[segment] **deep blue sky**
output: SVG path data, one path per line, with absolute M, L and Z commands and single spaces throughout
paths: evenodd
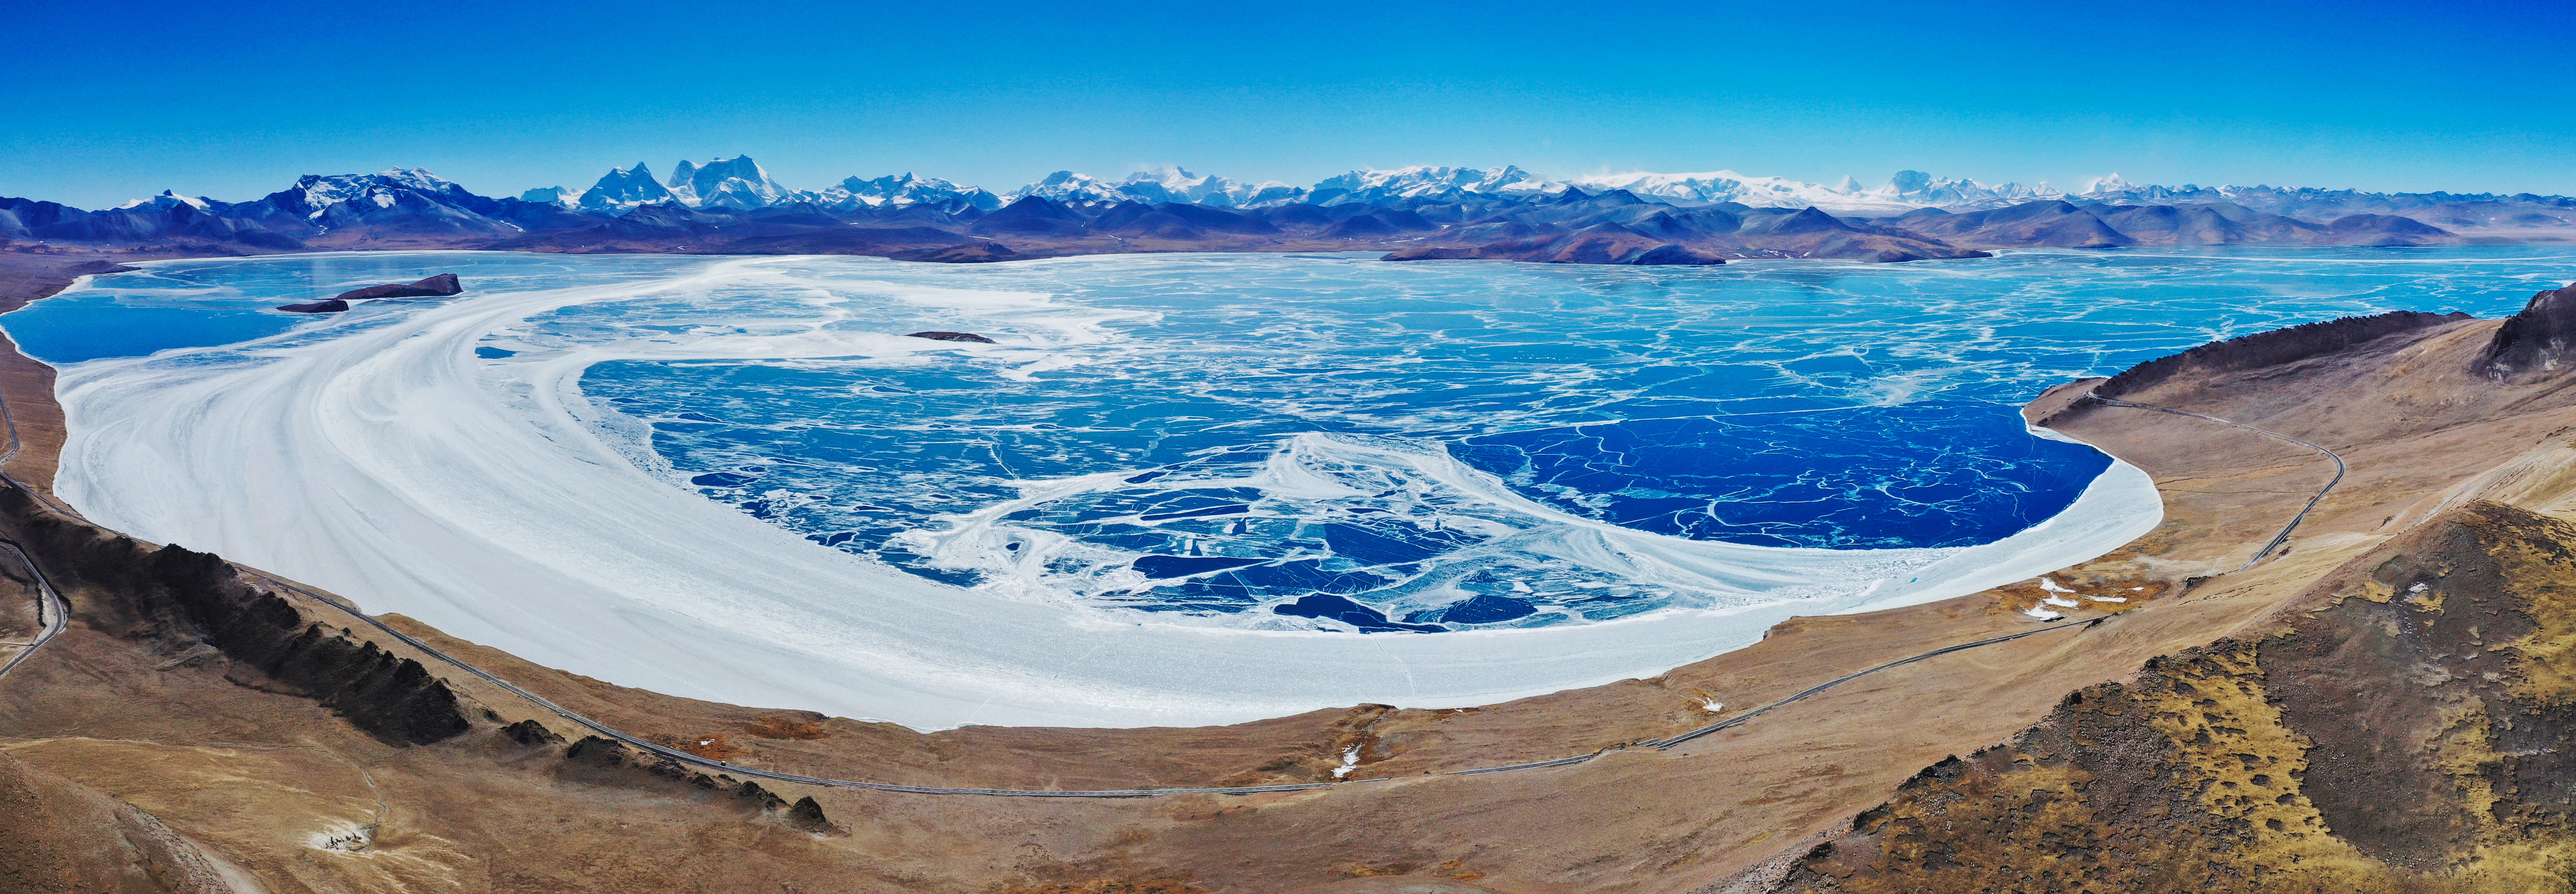
M 1358 166 L 1518 164 L 1544 174 L 1728 169 L 1831 183 L 1848 173 L 1876 185 L 1898 169 L 2073 187 L 2115 170 L 2135 181 L 2576 194 L 2576 9 L 2566 0 L 2297 3 L 1850 2 L 1633 4 L 1063 3 L 810 4 L 465 2 L 393 3 L 8 1 L 11 87 L 0 95 L 0 192 L 99 207 L 170 188 L 237 201 L 282 188 L 297 175 L 422 166 L 488 195 L 553 184 L 586 186 L 609 166 L 750 153 L 790 187 L 907 171 L 1005 190 L 1061 167 L 1114 177 L 1150 164 L 1302 184 Z

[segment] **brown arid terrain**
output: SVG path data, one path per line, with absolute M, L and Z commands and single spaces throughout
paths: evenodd
M 45 583 L 70 600 L 71 625 L 0 680 L 0 891 L 924 891 L 978 894 L 1965 891 L 2564 891 L 2576 886 L 2568 738 L 2576 722 L 2576 521 L 2576 289 L 2546 294 L 2513 321 L 2403 313 L 2268 332 L 2050 390 L 2025 414 L 2147 469 L 2166 498 L 2165 524 L 2121 550 L 2050 575 L 2084 605 L 2054 627 L 2022 614 L 2047 594 L 2036 581 L 1907 609 L 1786 621 L 1755 646 L 1642 679 L 1467 710 L 1361 706 L 1220 728 L 1111 730 L 971 727 L 928 734 L 795 710 L 693 702 L 541 668 L 390 614 L 383 623 L 569 711 L 708 762 L 688 765 L 608 738 L 259 572 L 93 527 L 43 493 L 63 430 L 47 367 L 0 354 L 0 400 L 17 435 L 0 492 L 0 535 L 33 559 L 0 558 L 1 642 L 23 642 Z M 908 785 L 1057 791 L 1330 782 L 1349 754 L 1352 782 L 1291 792 L 1073 798 L 911 793 L 755 779 L 738 768 Z M 0 253 L 5 310 L 121 257 Z M 2016 632 L 2031 635 L 1873 672 L 1667 749 L 1649 745 L 1864 669 Z M 2321 445 L 2349 468 L 2280 549 L 2264 549 L 2337 472 L 2325 454 L 2243 426 L 2085 399 L 2086 395 L 2202 413 Z M 1581 763 L 1470 776 L 1453 771 L 1595 754 Z

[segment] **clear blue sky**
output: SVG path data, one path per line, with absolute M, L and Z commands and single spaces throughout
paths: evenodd
M 1298 184 L 1360 166 L 1517 164 L 1544 174 L 1728 169 L 1829 183 L 1848 173 L 1875 185 L 1899 169 L 2074 187 L 2115 170 L 2135 181 L 2576 194 L 2576 14 L 2566 0 L 2300 3 L 1699 2 L 1678 4 L 1008 3 L 815 4 L 463 2 L 390 3 L 9 1 L 11 87 L 0 98 L 0 193 L 99 207 L 170 188 L 237 201 L 280 189 L 298 175 L 423 166 L 485 194 L 589 183 L 610 166 L 750 153 L 791 187 L 907 171 L 1005 190 L 1063 167 L 1112 177 L 1153 164 Z

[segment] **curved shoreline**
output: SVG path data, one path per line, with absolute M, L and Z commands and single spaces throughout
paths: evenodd
M 582 423 L 578 371 L 599 358 L 550 360 L 521 395 L 545 408 L 537 436 L 566 449 L 551 466 L 523 455 L 464 456 L 440 448 L 459 439 L 526 443 L 525 420 L 439 387 L 477 374 L 470 347 L 486 332 L 544 309 L 633 292 L 621 285 L 480 296 L 397 325 L 276 351 L 264 379 L 156 377 L 121 384 L 109 373 L 133 362 L 73 364 L 61 385 L 69 406 L 114 407 L 146 390 L 185 414 L 95 413 L 65 446 L 64 492 L 104 525 L 274 569 L 548 666 L 663 692 L 732 703 L 805 707 L 935 729 L 969 723 L 1124 726 L 1221 724 L 1360 702 L 1466 707 L 1655 674 L 1749 644 L 1787 616 L 1892 608 L 1972 593 L 2108 552 L 2156 525 L 2162 505 L 2145 474 L 2117 460 L 2061 515 L 2002 542 L 1955 551 L 1814 551 L 1887 577 L 1852 600 L 1785 600 L 1722 609 L 1676 610 L 1590 625 L 1406 637 L 1300 634 L 1116 623 L 1084 612 L 936 585 L 833 551 L 644 475 Z M 1768 579 L 1815 573 L 1814 556 L 1777 548 L 1697 549 L 1648 535 L 1619 539 L 1655 560 Z M 182 507 L 156 498 L 211 481 L 234 489 Z M 591 524 L 566 526 L 548 507 L 579 507 Z M 513 505 L 491 506 L 494 491 L 511 494 Z
M 42 769 L 129 785 L 173 777 L 118 753 L 19 744 L 110 734 L 188 746 L 256 741 L 333 747 L 404 795 L 403 841 L 447 841 L 501 878 L 550 878 L 569 853 L 653 868 L 653 876 L 573 876 L 555 888 L 683 887 L 700 863 L 631 857 L 697 853 L 705 841 L 747 830 L 830 861 L 764 851 L 711 870 L 765 884 L 772 865 L 826 887 L 900 872 L 924 889 L 982 891 L 1030 872 L 1032 852 L 1060 861 L 1073 883 L 1135 865 L 1187 875 L 1211 890 L 1290 891 L 1349 877 L 1352 867 L 1415 866 L 1415 882 L 1455 864 L 1486 875 L 1493 891 L 1638 887 L 1675 892 L 1769 884 L 1824 842 L 1878 854 L 1852 820 L 1974 751 L 2052 728 L 2074 690 L 2097 706 L 2095 683 L 2134 684 L 2216 637 L 2263 637 L 2310 616 L 2312 584 L 2385 546 L 2392 511 L 2401 535 L 2455 500 L 2509 496 L 2533 506 L 2558 498 L 2567 402 L 2524 407 L 2530 387 L 2391 433 L 2382 398 L 2455 383 L 2457 375 L 2426 384 L 2417 347 L 2429 349 L 2435 373 L 2467 366 L 2495 319 L 2293 370 L 2279 386 L 2248 390 L 2218 378 L 2186 393 L 2140 396 L 2310 439 L 2351 456 L 2353 475 L 2299 528 L 2296 550 L 2241 574 L 2226 574 L 2281 527 L 2332 471 L 2321 458 L 2239 429 L 2149 412 L 2067 409 L 2064 400 L 2098 378 L 2053 388 L 2022 413 L 2109 449 L 2166 482 L 2167 526 L 2105 558 L 2051 573 L 2088 594 L 2154 585 L 2116 621 L 2064 639 L 2040 635 L 1863 678 L 1666 752 L 1633 747 L 1559 769 L 1467 776 L 1443 771 L 1533 761 L 1600 744 L 1675 736 L 1709 722 L 1701 700 L 1723 698 L 1732 713 L 1795 696 L 1799 688 L 1954 643 L 2037 628 L 2015 612 L 2042 595 L 2026 583 L 1923 606 L 1783 623 L 1757 645 L 1650 678 L 1458 712 L 1385 711 L 1366 706 L 1221 728 L 1088 730 L 976 727 L 937 733 L 679 699 L 564 674 L 391 615 L 384 622 L 572 710 L 654 742 L 683 745 L 726 732 L 745 750 L 724 759 L 751 766 L 927 787 L 1086 790 L 1148 785 L 1231 787 L 1320 781 L 1358 752 L 1361 774 L 1404 781 L 1227 799 L 929 798 L 773 783 L 787 799 L 805 791 L 860 834 L 815 848 L 687 790 L 668 798 L 645 776 L 564 775 L 563 749 L 513 742 L 500 725 L 531 719 L 582 735 L 487 682 L 429 666 L 499 715 L 441 747 L 386 749 L 307 700 L 283 698 L 188 668 L 154 670 L 167 655 L 98 622 L 123 601 L 167 598 L 73 583 L 75 626 L 40 662 L 10 677 L 16 754 Z M 160 813 L 175 829 L 234 852 L 267 844 L 274 821 L 244 833 L 234 800 Z M 306 791 L 312 777 L 228 760 L 241 773 L 204 792 Z M 587 852 L 557 846 L 565 817 L 611 833 Z M 773 739 L 746 733 L 779 720 L 814 721 L 825 739 Z M 2308 784 L 2368 806 L 2388 790 L 2311 778 Z M 279 591 L 314 623 L 349 623 L 296 591 Z M 2270 406 L 2261 400 L 2283 393 L 2370 398 Z M 370 627 L 356 634 L 401 656 L 420 651 Z M 304 842 L 282 842 L 284 858 L 310 862 Z M 2192 797 L 2185 787 L 2146 790 L 2150 800 Z

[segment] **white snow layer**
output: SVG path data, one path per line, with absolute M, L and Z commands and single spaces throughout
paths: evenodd
M 1430 709 L 1484 704 L 1660 672 L 1758 641 L 1766 628 L 1790 616 L 1856 612 L 1939 600 L 2018 580 L 2108 552 L 2161 521 L 2161 501 L 2145 473 L 2115 461 L 2066 512 L 2003 541 L 1970 548 L 1848 551 L 1759 547 L 1687 540 L 1564 516 L 1444 457 L 1422 457 L 1424 471 L 1588 531 L 1566 545 L 1649 578 L 1672 575 L 1741 595 L 1740 605 L 1670 610 L 1594 624 L 1420 635 L 1254 631 L 1139 620 L 1036 597 L 1008 581 L 973 589 L 934 583 L 807 540 L 657 477 L 578 390 L 582 371 L 596 362 L 903 355 L 951 346 L 814 327 L 789 334 L 602 343 L 490 364 L 473 355 L 479 339 L 549 310 L 784 277 L 763 259 L 718 261 L 659 281 L 470 295 L 317 321 L 238 360 L 171 363 L 172 353 L 70 364 L 57 386 L 71 423 L 56 489 L 94 522 L 155 542 L 176 542 L 290 576 L 543 665 L 670 694 L 751 706 L 810 709 L 931 729 L 972 723 L 1113 726 L 1231 723 L 1369 701 Z M 1043 296 L 884 286 L 891 294 L 1028 329 L 1055 325 L 1059 342 L 1105 338 L 1090 316 Z M 314 340 L 315 327 L 344 327 L 346 334 Z

